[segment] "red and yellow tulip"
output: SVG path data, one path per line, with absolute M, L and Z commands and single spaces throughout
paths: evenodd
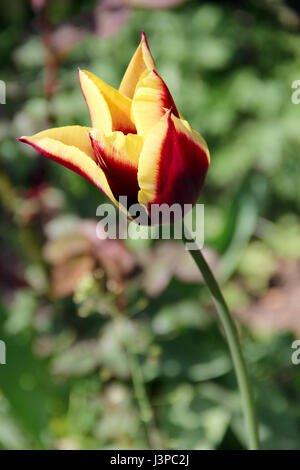
M 29 137 L 24 135 L 19 140 L 32 146 L 47 158 L 56 161 L 78 173 L 98 187 L 121 209 L 119 201 L 120 196 L 127 196 L 128 206 L 138 202 L 151 214 L 151 204 L 195 204 L 201 190 L 209 164 L 209 151 L 204 140 L 180 115 L 165 83 L 158 74 L 144 32 L 141 41 L 124 75 L 119 90 L 112 88 L 90 72 L 79 70 L 80 85 L 91 116 L 92 127 L 71 126 L 49 129 Z

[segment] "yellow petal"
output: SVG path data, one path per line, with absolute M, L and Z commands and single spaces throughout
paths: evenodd
M 139 157 L 142 147 L 144 141 L 142 137 L 136 134 L 129 134 L 125 135 L 121 132 L 113 132 L 109 135 L 105 135 L 101 130 L 97 129 L 92 129 L 89 134 L 91 138 L 95 139 L 100 143 L 104 153 L 108 152 L 114 159 L 119 161 L 121 165 L 123 161 L 123 163 L 129 164 L 137 168 L 138 164 Z
M 167 108 L 168 109 L 172 108 L 172 113 L 179 118 L 179 115 L 174 102 L 168 88 L 162 79 L 155 70 L 145 70 L 142 74 L 138 82 L 132 103 L 132 119 L 134 120 L 138 134 L 145 136 L 150 130 L 160 119 L 165 113 Z
M 88 106 L 93 127 L 102 129 L 105 134 L 111 133 L 113 131 L 121 131 L 126 134 L 130 132 L 135 134 L 136 130 L 131 118 L 131 100 L 112 87 L 108 85 L 93 74 L 84 70 L 79 70 L 79 78 L 82 91 Z
M 79 174 L 102 190 L 116 205 L 115 199 L 108 184 L 105 174 L 95 161 L 96 159 L 94 155 L 88 134 L 91 129 L 86 127 L 76 126 L 67 126 L 65 127 L 55 128 L 43 131 L 32 136 L 22 136 L 19 140 L 30 145 L 46 157 L 57 162 Z
M 111 189 L 116 199 L 123 195 L 128 197 L 128 206 L 137 202 L 137 196 L 139 188 L 137 181 L 137 173 L 139 156 L 144 142 L 142 137 L 136 134 L 129 134 L 125 135 L 121 132 L 114 132 L 108 136 L 104 135 L 103 131 L 98 129 L 94 129 L 90 132 L 90 136 L 94 152 L 98 159 L 99 164 L 105 173 Z
M 155 65 L 154 60 L 151 54 L 145 33 L 143 31 L 140 43 L 137 49 L 130 62 L 122 80 L 119 90 L 122 94 L 132 98 L 134 94 L 137 83 L 140 77 L 144 70 L 151 70 L 155 69 Z
M 140 189 L 137 200 L 149 210 L 151 204 L 161 204 L 166 203 L 170 206 L 175 203 L 184 204 L 195 204 L 204 181 L 209 164 L 209 153 L 205 141 L 197 132 L 192 129 L 188 123 L 177 118 L 169 110 L 150 131 L 145 140 L 139 161 L 138 176 L 138 182 Z

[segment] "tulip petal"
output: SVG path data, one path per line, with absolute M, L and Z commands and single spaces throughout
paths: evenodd
M 90 128 L 78 126 L 67 126 L 65 127 L 55 128 L 43 131 L 32 136 L 24 136 L 19 138 L 20 141 L 29 144 L 43 155 L 52 160 L 57 162 L 79 174 L 96 186 L 116 204 L 117 204 L 108 183 L 104 173 L 97 163 L 90 142 L 88 135 Z
M 186 204 L 196 204 L 209 164 L 209 153 L 205 142 L 199 134 L 191 128 L 187 122 L 179 119 L 172 115 L 171 110 L 168 110 L 158 123 L 151 129 L 147 136 L 139 159 L 138 182 L 140 189 L 138 196 L 139 203 L 145 206 L 149 212 L 151 204 L 159 204 L 166 203 L 171 205 L 175 203 Z
M 172 97 L 167 86 L 166 85 L 163 80 L 155 70 L 145 70 L 142 74 L 138 82 L 132 103 L 132 117 L 135 123 L 138 134 L 145 136 L 150 130 L 161 118 L 165 113 L 167 109 L 172 108 L 172 112 L 177 118 L 179 115 Z
M 155 69 L 155 63 L 150 51 L 146 36 L 144 32 L 142 34 L 140 43 L 128 66 L 128 67 L 123 77 L 119 90 L 122 94 L 130 98 L 134 96 L 135 89 L 138 81 L 140 77 L 144 70 L 151 70 Z
M 136 129 L 134 124 L 131 119 L 131 100 L 127 97 L 123 95 L 117 90 L 105 83 L 92 73 L 84 70 L 79 70 L 79 79 L 82 91 L 88 106 L 92 122 L 92 126 L 96 128 L 102 129 L 105 134 L 107 134 L 113 131 L 121 131 L 125 134 L 129 133 L 136 133 Z
M 140 153 L 143 145 L 143 138 L 136 134 L 129 134 L 125 135 L 120 132 L 114 132 L 107 136 L 100 129 L 93 129 L 89 134 L 94 152 L 98 160 L 100 166 L 104 172 L 116 200 L 121 196 L 127 196 L 127 201 L 128 205 L 137 203 L 138 186 L 137 179 L 138 162 Z

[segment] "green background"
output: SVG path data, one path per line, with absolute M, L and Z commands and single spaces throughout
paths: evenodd
M 239 403 L 239 396 L 225 340 L 206 290 L 180 242 L 145 241 L 102 244 L 90 238 L 95 227 L 97 206 L 106 200 L 97 189 L 72 172 L 41 157 L 15 140 L 20 135 L 30 135 L 50 127 L 75 124 L 90 125 L 89 117 L 77 79 L 77 67 L 86 68 L 116 88 L 140 39 L 140 32 L 145 29 L 158 71 L 166 81 L 181 113 L 207 140 L 211 155 L 211 164 L 199 202 L 205 203 L 205 251 L 220 281 L 226 298 L 238 324 L 256 398 L 263 447 L 267 449 L 300 449 L 299 366 L 292 364 L 292 341 L 300 335 L 300 261 L 299 192 L 300 105 L 292 104 L 292 83 L 300 78 L 299 7 L 296 2 L 270 1 L 228 2 L 147 2 L 147 8 L 121 6 L 121 2 L 102 2 L 102 8 L 93 1 L 27 1 L 0 2 L 0 79 L 6 83 L 6 105 L 0 105 L 0 283 L 0 339 L 6 342 L 7 365 L 0 365 L 0 447 L 6 449 L 133 449 L 147 447 L 132 383 L 132 358 L 140 364 L 154 416 L 154 425 L 150 432 L 155 446 L 167 449 L 246 449 L 246 433 Z M 90 222 L 89 236 L 83 234 L 87 218 Z

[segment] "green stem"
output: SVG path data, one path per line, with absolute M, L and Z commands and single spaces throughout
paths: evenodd
M 200 249 L 190 250 L 190 253 L 197 265 L 209 290 L 212 297 L 225 332 L 229 346 L 238 383 L 241 395 L 242 405 L 249 438 L 249 449 L 254 450 L 260 449 L 258 426 L 252 389 L 248 373 L 236 327 L 231 317 L 226 303 L 219 286 L 211 270 L 203 256 Z M 192 238 L 189 233 L 187 227 L 183 225 L 183 241 L 191 243 Z

